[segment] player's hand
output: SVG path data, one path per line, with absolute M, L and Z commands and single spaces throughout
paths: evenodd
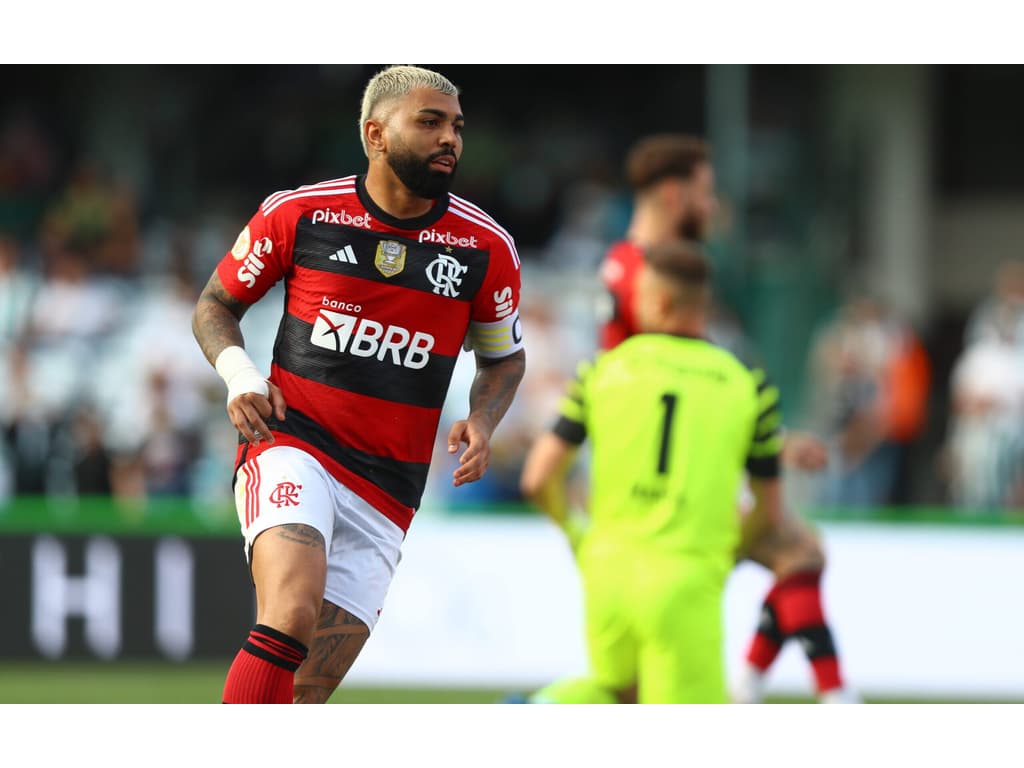
M 279 420 L 284 420 L 286 415 L 286 403 L 280 388 L 268 380 L 268 397 L 254 392 L 242 393 L 228 403 L 227 409 L 231 422 L 249 443 L 255 447 L 263 438 L 270 444 L 274 444 L 274 438 L 264 420 L 272 414 Z
M 457 487 L 478 480 L 483 477 L 489 464 L 490 454 L 489 433 L 483 429 L 471 419 L 455 421 L 448 434 L 448 453 L 453 454 L 457 452 L 461 443 L 465 443 L 467 447 L 459 458 L 459 465 L 453 473 L 453 485 Z
M 782 461 L 784 465 L 807 471 L 820 471 L 828 465 L 828 447 L 824 442 L 812 434 L 803 432 L 789 432 L 785 435 L 782 451 Z

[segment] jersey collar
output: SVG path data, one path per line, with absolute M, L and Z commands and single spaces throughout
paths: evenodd
M 390 215 L 374 203 L 365 187 L 365 174 L 357 176 L 356 189 L 359 200 L 369 213 L 376 219 L 391 227 L 409 230 L 426 228 L 435 223 L 447 212 L 450 196 L 446 193 L 435 201 L 434 206 L 425 214 L 416 218 L 401 219 Z

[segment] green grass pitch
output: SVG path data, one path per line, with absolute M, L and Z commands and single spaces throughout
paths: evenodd
M 218 704 L 230 659 L 221 661 L 177 663 L 144 661 L 86 662 L 0 661 L 0 704 Z M 343 685 L 331 697 L 331 704 L 487 704 L 500 702 L 510 691 L 506 689 L 478 688 L 373 688 Z M 917 698 L 868 698 L 867 703 L 1021 703 L 1017 700 L 945 698 L 925 700 Z M 811 697 L 771 698 L 768 703 L 812 703 Z

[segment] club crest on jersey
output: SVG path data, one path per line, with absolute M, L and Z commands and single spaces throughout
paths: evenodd
M 375 260 L 375 266 L 382 275 L 389 278 L 403 271 L 405 266 L 406 258 L 406 246 L 396 241 L 382 241 L 377 245 Z
M 246 257 L 250 249 L 250 231 L 247 225 L 240 233 L 236 241 L 231 250 L 231 254 L 235 259 L 240 261 Z
M 270 495 L 268 500 L 279 508 L 286 506 L 299 506 L 299 490 L 301 490 L 302 486 L 289 481 L 283 481 L 278 483 Z
M 434 287 L 432 292 L 448 297 L 459 297 L 459 292 L 455 290 L 456 286 L 461 285 L 462 280 L 460 276 L 468 271 L 468 266 L 462 264 L 452 256 L 439 253 L 436 259 L 426 267 L 426 276 Z

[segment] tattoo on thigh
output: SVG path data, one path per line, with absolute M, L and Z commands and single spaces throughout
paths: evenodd
M 279 537 L 310 547 L 314 547 L 325 548 L 325 543 L 324 538 L 319 531 L 311 526 L 300 524 L 287 524 L 278 526 L 274 529 Z
M 369 636 L 369 629 L 365 623 L 345 610 L 325 600 L 323 604 L 308 656 L 296 672 L 294 686 L 294 703 L 325 703 L 340 683 L 354 662 Z

